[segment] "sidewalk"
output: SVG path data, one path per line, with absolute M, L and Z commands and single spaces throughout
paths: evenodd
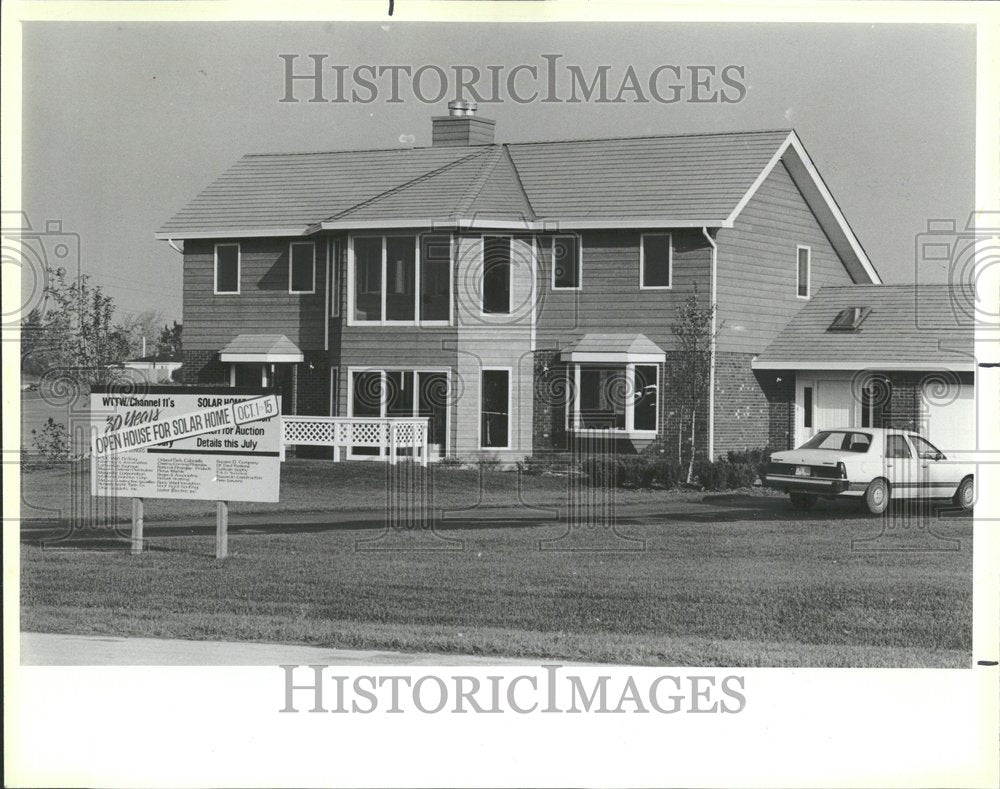
M 67 666 L 96 665 L 190 666 L 276 666 L 282 664 L 348 666 L 409 666 L 538 665 L 541 661 L 536 659 L 425 653 L 408 653 L 373 650 L 357 650 L 264 643 L 93 636 L 21 632 L 21 665 Z M 568 661 L 557 661 L 561 665 L 569 665 Z

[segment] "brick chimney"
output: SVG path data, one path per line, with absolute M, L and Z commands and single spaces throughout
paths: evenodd
M 477 103 L 469 101 L 450 101 L 448 104 L 449 116 L 432 117 L 432 147 L 489 145 L 494 143 L 495 120 L 476 116 Z

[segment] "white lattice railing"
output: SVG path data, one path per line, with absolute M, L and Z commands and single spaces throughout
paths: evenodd
M 282 415 L 284 446 L 296 445 L 332 446 L 334 450 L 334 461 L 340 462 L 342 448 L 359 447 L 375 447 L 380 449 L 379 456 L 394 464 L 399 458 L 398 450 L 408 447 L 412 449 L 412 457 L 419 460 L 422 465 L 427 465 L 429 454 L 429 420 L 425 418 L 385 417 L 331 417 Z

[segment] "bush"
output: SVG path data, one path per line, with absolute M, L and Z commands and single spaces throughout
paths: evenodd
M 50 416 L 40 432 L 36 430 L 31 431 L 33 444 L 37 452 L 46 462 L 51 463 L 63 462 L 69 459 L 70 444 L 67 428 L 62 423 L 54 421 Z
M 565 454 L 542 454 L 529 456 L 518 462 L 517 467 L 521 473 L 528 475 L 579 473 L 579 468 L 574 458 L 569 457 Z
M 756 476 L 763 480 L 771 455 L 773 451 L 771 447 L 751 448 L 737 452 L 731 451 L 727 453 L 727 458 L 730 463 L 749 464 L 753 466 L 755 471 Z
M 752 486 L 758 475 L 757 467 L 749 463 L 736 463 L 728 461 L 713 462 L 703 461 L 696 464 L 695 469 L 695 475 L 700 485 L 707 490 L 716 491 L 738 489 Z
M 687 465 L 675 461 L 640 455 L 623 456 L 592 456 L 582 464 L 589 485 L 597 487 L 621 487 L 643 489 L 655 486 L 667 489 L 675 488 L 686 480 Z M 758 476 L 758 468 L 751 463 L 722 461 L 698 461 L 694 468 L 694 478 L 703 489 L 713 491 L 731 490 L 753 486 Z

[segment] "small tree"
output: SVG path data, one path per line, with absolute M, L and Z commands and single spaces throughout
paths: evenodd
M 22 323 L 22 370 L 41 373 L 56 370 L 71 371 L 82 384 L 102 383 L 113 377 L 112 367 L 121 363 L 130 353 L 128 330 L 112 322 L 115 308 L 113 299 L 105 294 L 100 286 L 91 286 L 86 274 L 68 282 L 64 270 L 48 269 L 48 282 L 42 308 L 32 311 Z
M 178 355 L 181 353 L 182 339 L 182 324 L 174 320 L 172 326 L 165 325 L 161 331 L 156 346 L 156 351 L 158 354 L 171 355 Z
M 677 309 L 677 323 L 671 328 L 677 339 L 678 357 L 674 378 L 679 383 L 680 414 L 679 421 L 679 440 L 689 425 L 689 450 L 687 482 L 692 483 L 697 442 L 697 422 L 700 407 L 707 397 L 711 379 L 711 365 L 714 342 L 720 326 L 712 329 L 716 308 L 714 303 L 706 303 L 700 298 L 696 285 L 694 291 Z

